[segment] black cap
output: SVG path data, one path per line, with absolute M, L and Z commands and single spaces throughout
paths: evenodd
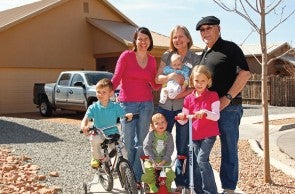
M 217 17 L 213 16 L 206 16 L 208 17 L 204 17 L 197 23 L 196 28 L 197 31 L 201 29 L 200 28 L 201 26 L 206 24 L 209 25 L 219 25 L 220 23 L 220 21 Z

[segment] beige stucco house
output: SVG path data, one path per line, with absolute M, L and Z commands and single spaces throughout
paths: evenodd
M 135 29 L 139 27 L 106 0 L 43 0 L 34 3 L 0 12 L 0 81 L 1 85 L 0 100 L 0 114 L 22 112 L 38 111 L 32 101 L 33 95 L 33 87 L 34 83 L 38 83 L 55 82 L 60 72 L 64 70 L 105 70 L 113 72 L 117 60 L 121 52 L 132 47 L 132 40 Z M 170 38 L 152 31 L 154 42 L 154 48 L 151 53 L 156 57 L 158 62 L 164 51 L 168 49 Z

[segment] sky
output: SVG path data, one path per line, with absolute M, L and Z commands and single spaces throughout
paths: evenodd
M 214 15 L 220 19 L 221 33 L 222 38 L 228 40 L 236 42 L 238 44 L 260 44 L 259 35 L 256 31 L 252 32 L 254 28 L 243 18 L 235 13 L 225 11 L 211 0 L 130 0 L 109 0 L 109 2 L 117 8 L 121 12 L 138 26 L 143 26 L 148 28 L 152 31 L 157 32 L 164 35 L 169 36 L 171 29 L 176 25 L 183 25 L 187 27 L 191 34 L 195 45 L 201 44 L 202 42 L 199 31 L 195 31 L 195 26 L 200 19 L 205 16 Z M 267 35 L 267 43 L 277 43 L 288 42 L 294 47 L 295 43 L 295 13 Z M 37 1 L 38 0 L 0 0 L 0 11 Z M 267 32 L 280 21 L 281 5 L 277 9 L 266 16 Z M 286 16 L 294 10 L 295 6 L 295 0 L 284 0 L 282 5 L 284 5 L 284 16 Z M 253 12 L 249 12 L 249 13 L 258 27 L 260 26 L 260 20 L 258 15 Z M 228 5 L 234 0 L 222 0 Z M 250 2 L 254 2 L 254 0 L 250 0 Z

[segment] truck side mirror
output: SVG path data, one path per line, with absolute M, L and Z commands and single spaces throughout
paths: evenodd
M 78 81 L 74 83 L 74 86 L 78 87 L 82 87 L 85 88 L 85 86 L 83 82 L 79 81 Z

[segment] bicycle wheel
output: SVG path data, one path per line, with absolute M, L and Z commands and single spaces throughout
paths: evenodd
M 137 186 L 136 183 L 133 171 L 132 171 L 130 166 L 128 162 L 125 160 L 121 160 L 119 164 L 119 172 L 121 175 L 122 180 L 122 184 L 124 188 L 127 192 L 129 194 L 138 194 Z
M 84 182 L 83 184 L 84 194 L 87 194 L 88 192 L 87 183 Z
M 103 188 L 107 191 L 111 191 L 113 188 L 113 182 L 114 182 L 112 174 L 110 171 L 110 169 L 107 163 L 105 163 L 105 165 L 104 163 L 100 169 L 99 168 L 98 178 Z

